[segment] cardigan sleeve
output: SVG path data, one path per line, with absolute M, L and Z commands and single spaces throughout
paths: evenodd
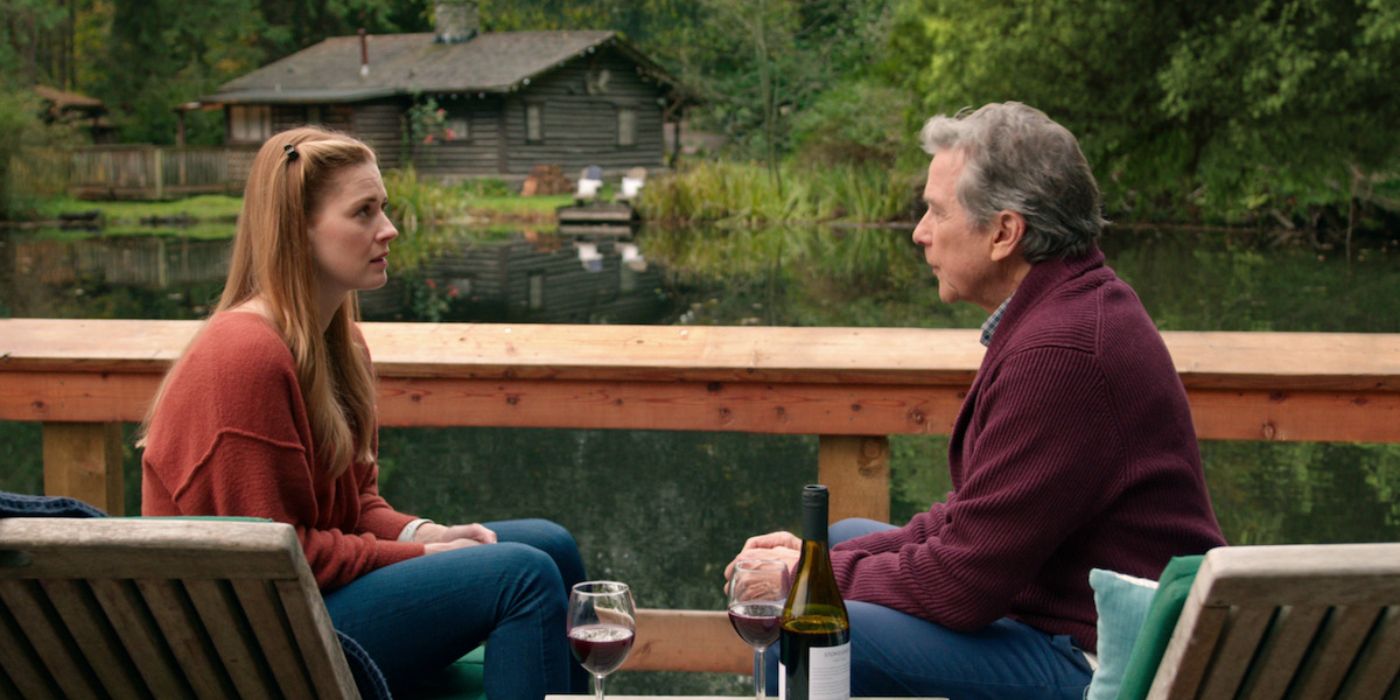
M 1093 514 L 1113 467 L 1122 441 L 1102 374 L 1090 353 L 1059 347 L 1029 349 L 1007 357 L 982 391 L 974 420 L 981 422 L 974 443 L 964 448 L 966 479 L 944 507 L 942 526 L 932 534 L 914 527 L 901 528 L 905 542 L 895 551 L 840 547 L 832 556 L 838 582 L 845 597 L 891 607 L 957 630 L 977 630 L 1010 613 L 1012 599 L 1032 581 L 1044 562 Z
M 903 545 L 915 542 L 922 542 L 937 536 L 945 519 L 945 507 L 943 503 L 935 503 L 928 511 L 916 514 L 904 527 L 876 532 L 842 542 L 833 548 L 834 552 L 848 550 L 870 553 L 897 552 Z

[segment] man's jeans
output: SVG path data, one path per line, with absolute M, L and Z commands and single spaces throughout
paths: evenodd
M 868 697 L 941 696 L 954 700 L 979 699 L 1038 700 L 1048 698 L 1080 700 L 1090 680 L 1090 667 L 1067 636 L 1046 634 L 1022 623 L 1004 618 L 975 633 L 960 633 L 886 607 L 857 601 L 846 601 L 851 628 L 851 695 Z M 890 524 L 852 517 L 830 527 L 829 540 L 831 545 L 869 533 L 894 528 Z M 776 644 L 766 652 L 768 694 L 776 697 L 778 648 Z

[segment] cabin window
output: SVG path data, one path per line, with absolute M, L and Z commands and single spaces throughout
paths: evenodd
M 260 106 L 230 106 L 230 140 L 239 143 L 259 143 L 271 136 L 271 108 L 265 105 Z
M 470 139 L 469 126 L 469 120 L 465 117 L 454 117 L 447 120 L 445 127 L 449 133 L 445 134 L 446 140 L 461 141 L 467 141 Z
M 526 141 L 529 143 L 538 143 L 544 141 L 543 130 L 543 124 L 542 105 L 538 104 L 526 104 Z
M 542 271 L 529 272 L 528 279 L 528 308 L 532 310 L 539 310 L 544 308 L 545 304 L 545 273 Z
M 632 146 L 636 144 L 636 110 L 629 108 L 620 108 L 617 113 L 618 121 L 618 146 Z

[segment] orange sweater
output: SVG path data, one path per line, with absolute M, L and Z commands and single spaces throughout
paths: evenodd
M 376 464 L 355 464 L 333 482 L 322 477 L 326 468 L 316 463 L 312 432 L 289 348 L 274 327 L 259 315 L 227 311 L 213 316 L 173 372 L 153 421 L 142 461 L 142 512 L 146 515 L 214 515 L 263 517 L 293 525 L 317 582 L 323 591 L 338 588 L 375 569 L 424 554 L 423 544 L 398 542 L 396 538 L 413 516 L 397 512 L 378 494 Z

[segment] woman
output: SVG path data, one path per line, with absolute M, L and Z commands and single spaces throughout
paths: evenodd
M 335 627 L 355 639 L 371 654 L 395 690 L 408 689 L 487 640 L 485 690 L 494 698 L 540 698 L 548 692 L 569 692 L 572 678 L 584 678 L 571 664 L 564 632 L 567 589 L 585 576 L 576 545 L 566 530 L 543 519 L 445 526 L 397 512 L 377 493 L 375 381 L 366 346 L 354 322 L 358 312 L 356 292 L 385 285 L 389 247 L 398 233 L 386 214 L 387 198 L 373 152 L 357 139 L 315 128 L 298 128 L 272 136 L 258 152 L 250 172 L 226 285 L 217 309 L 165 379 L 148 420 L 144 437 L 142 510 L 145 515 L 227 515 L 264 517 L 294 525 Z

